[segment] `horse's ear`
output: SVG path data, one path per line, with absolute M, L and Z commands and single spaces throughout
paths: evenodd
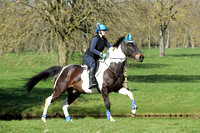
M 120 37 L 118 41 L 119 41 L 120 44 L 125 38 L 125 36 L 121 36 L 123 37 Z

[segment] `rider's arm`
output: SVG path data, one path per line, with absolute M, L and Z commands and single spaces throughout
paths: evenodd
M 106 47 L 109 49 L 111 47 L 110 43 L 106 40 Z
M 97 50 L 95 48 L 98 42 L 98 38 L 96 37 L 94 37 L 91 42 L 90 49 L 91 52 L 95 54 L 100 56 L 101 52 L 100 52 Z

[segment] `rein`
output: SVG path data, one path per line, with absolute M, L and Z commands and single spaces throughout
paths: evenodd
M 122 73 L 123 74 L 119 74 L 114 71 L 106 62 L 105 59 L 103 60 L 106 65 L 107 65 L 108 69 L 109 69 L 114 73 L 116 77 L 122 77 L 125 75 Z M 124 60 L 126 63 L 126 61 L 128 58 L 129 57 L 121 58 L 108 58 L 110 57 L 106 58 L 107 59 L 117 59 Z M 134 59 L 136 55 L 142 51 L 138 50 L 134 55 L 133 57 Z M 123 71 L 124 73 L 125 66 L 123 69 Z M 134 45 L 136 45 L 135 42 Z M 129 51 L 131 50 L 129 49 L 128 49 Z M 122 51 L 124 54 L 123 50 Z

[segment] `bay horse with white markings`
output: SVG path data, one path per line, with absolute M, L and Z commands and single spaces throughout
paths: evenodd
M 33 77 L 29 79 L 29 81 L 25 85 L 25 87 L 29 93 L 32 89 L 39 81 L 44 80 L 52 76 L 56 75 L 54 87 L 54 90 L 51 96 L 48 97 L 45 101 L 44 109 L 42 117 L 43 122 L 46 122 L 46 118 L 47 110 L 51 103 L 53 102 L 66 91 L 68 92 L 68 96 L 62 104 L 62 108 L 67 122 L 71 121 L 68 111 L 68 107 L 73 101 L 79 97 L 81 93 L 87 94 L 90 93 L 102 93 L 103 99 L 107 110 L 106 114 L 109 121 L 116 121 L 112 117 L 110 112 L 110 108 L 109 93 L 112 92 L 116 92 L 124 95 L 128 95 L 131 100 L 132 107 L 131 116 L 135 118 L 137 107 L 132 93 L 123 86 L 124 78 L 124 68 L 127 57 L 133 58 L 138 62 L 142 62 L 144 58 L 143 54 L 141 52 L 137 47 L 136 43 L 126 43 L 124 37 L 122 37 L 112 46 L 114 47 L 109 48 L 108 57 L 104 60 L 100 60 L 99 67 L 95 75 L 98 82 L 98 88 L 88 89 L 89 85 L 89 81 L 87 67 L 83 65 L 70 65 L 63 67 L 58 66 L 54 66 L 39 73 Z

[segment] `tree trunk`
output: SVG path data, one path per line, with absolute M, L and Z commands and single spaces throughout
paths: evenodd
M 148 43 L 148 48 L 151 49 L 151 36 L 149 32 L 148 39 L 149 42 Z
M 65 42 L 61 40 L 60 39 L 58 46 L 58 63 L 60 66 L 64 66 L 68 65 L 68 48 Z
M 194 39 L 192 35 L 191 36 L 191 44 L 192 48 L 196 48 L 194 46 Z
M 167 40 L 166 47 L 164 48 L 169 48 L 170 46 L 169 45 L 170 33 L 169 29 L 168 27 L 167 34 Z
M 165 30 L 164 32 L 165 28 L 164 30 L 162 24 L 160 27 L 160 55 L 158 56 L 163 57 L 165 56 L 165 42 L 164 37 L 165 39 L 164 34 Z

